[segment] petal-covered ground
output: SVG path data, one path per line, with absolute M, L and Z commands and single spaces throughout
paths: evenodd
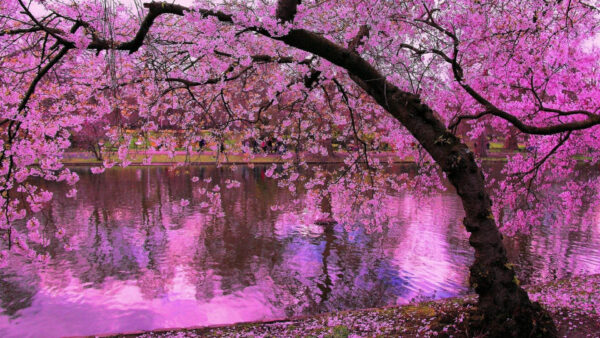
M 126 334 L 122 336 L 159 337 L 335 337 L 376 337 L 387 336 L 428 337 L 432 336 L 447 337 L 471 337 L 478 336 L 480 332 L 466 326 L 469 314 L 475 309 L 476 299 L 473 295 L 465 297 L 426 302 L 405 306 L 336 312 L 317 316 L 279 321 L 237 324 L 226 326 L 183 329 L 161 330 L 151 332 Z M 539 302 L 551 312 L 559 331 L 560 337 L 598 337 L 600 333 L 600 275 L 593 275 L 561 280 L 538 286 L 527 287 L 531 299 Z

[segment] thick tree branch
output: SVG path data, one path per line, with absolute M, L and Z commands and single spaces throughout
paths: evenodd
M 144 7 L 150 10 L 143 20 L 135 36 L 132 40 L 116 45 L 115 49 L 120 50 L 128 51 L 131 53 L 135 53 L 141 47 L 146 36 L 157 17 L 163 14 L 172 14 L 180 16 L 183 16 L 185 11 L 189 10 L 188 8 L 180 5 L 161 2 L 162 3 L 153 2 L 144 4 Z M 91 49 L 102 50 L 111 48 L 112 42 L 104 40 L 95 40 L 86 48 Z
M 129 41 L 118 43 L 113 41 L 102 39 L 94 32 L 90 32 L 92 36 L 92 42 L 85 48 L 99 51 L 109 49 L 128 51 L 132 53 L 136 52 L 143 44 L 145 38 L 157 17 L 164 14 L 171 14 L 181 16 L 190 9 L 184 6 L 163 2 L 153 2 L 149 3 L 145 3 L 144 7 L 149 9 L 149 11 L 142 21 L 134 37 Z M 61 44 L 70 48 L 75 48 L 75 43 L 64 38 L 64 32 L 58 29 L 48 27 L 43 24 L 32 14 L 21 0 L 19 0 L 22 7 L 31 20 L 35 23 L 36 27 L 30 29 L 33 31 L 41 30 L 49 34 L 57 40 Z M 212 16 L 216 17 L 221 21 L 232 22 L 232 16 L 221 12 L 208 10 L 199 10 L 200 13 L 206 16 Z M 79 25 L 90 28 L 92 26 L 88 23 L 77 20 Z

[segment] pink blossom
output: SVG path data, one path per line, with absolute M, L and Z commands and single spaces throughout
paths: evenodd
M 93 174 L 99 174 L 104 172 L 106 168 L 104 167 L 99 166 L 97 167 L 91 167 L 90 170 Z
M 73 188 L 74 189 L 70 189 L 68 193 L 65 196 L 68 198 L 74 198 L 77 194 L 77 189 Z

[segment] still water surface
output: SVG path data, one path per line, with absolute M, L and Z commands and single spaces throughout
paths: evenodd
M 294 197 L 264 176 L 265 167 L 239 167 L 235 170 L 207 166 L 173 170 L 163 167 L 112 169 L 101 175 L 91 175 L 88 168 L 75 169 L 80 175 L 77 199 L 62 198 L 69 188 L 59 185 L 50 186 L 56 197 L 43 216 L 49 226 L 64 226 L 79 248 L 69 252 L 58 246 L 51 246 L 53 257 L 48 265 L 41 267 L 14 261 L 8 268 L 0 269 L 0 337 L 45 337 L 109 333 L 175 327 L 198 326 L 269 319 L 347 309 L 400 304 L 425 298 L 443 298 L 468 292 L 468 268 L 473 254 L 461 223 L 463 213 L 460 202 L 451 191 L 421 198 L 403 192 L 390 196 L 390 206 L 398 215 L 398 221 L 381 233 L 368 234 L 361 230 L 349 231 L 338 225 L 328 232 L 313 224 L 303 205 L 293 203 Z M 536 283 L 577 274 L 600 273 L 600 216 L 596 221 L 556 228 L 540 228 L 530 235 L 506 240 L 507 249 L 523 283 Z M 190 183 L 191 176 L 210 179 L 221 187 L 223 217 L 210 216 L 201 205 L 197 189 L 205 183 Z M 227 178 L 243 182 L 240 188 L 226 189 Z M 181 198 L 191 200 L 190 206 L 180 207 Z M 283 210 L 271 210 L 274 204 L 284 205 Z

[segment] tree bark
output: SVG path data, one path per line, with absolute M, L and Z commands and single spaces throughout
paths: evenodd
M 516 128 L 512 127 L 509 127 L 509 131 L 508 135 L 506 135 L 504 142 L 504 146 L 505 150 L 510 151 L 517 151 L 518 149 L 518 145 L 517 132 Z
M 477 155 L 479 158 L 483 158 L 488 156 L 488 145 L 489 143 L 487 135 L 487 131 L 483 131 L 475 141 L 475 151 Z
M 347 70 L 354 81 L 379 103 L 382 107 L 407 128 L 443 170 L 461 198 L 465 214 L 464 225 L 470 234 L 469 242 L 475 250 L 475 260 L 470 270 L 470 283 L 479 296 L 478 308 L 483 317 L 481 324 L 486 332 L 495 337 L 503 337 L 556 336 L 556 329 L 551 318 L 539 305 L 530 301 L 527 294 L 519 285 L 514 271 L 508 262 L 501 234 L 497 227 L 491 211 L 492 202 L 486 190 L 484 176 L 470 149 L 449 131 L 428 106 L 422 103 L 418 96 L 401 90 L 386 80 L 384 76 L 356 53 L 337 45 L 322 37 L 304 30 L 295 30 L 280 39 L 287 44 L 318 55 Z

